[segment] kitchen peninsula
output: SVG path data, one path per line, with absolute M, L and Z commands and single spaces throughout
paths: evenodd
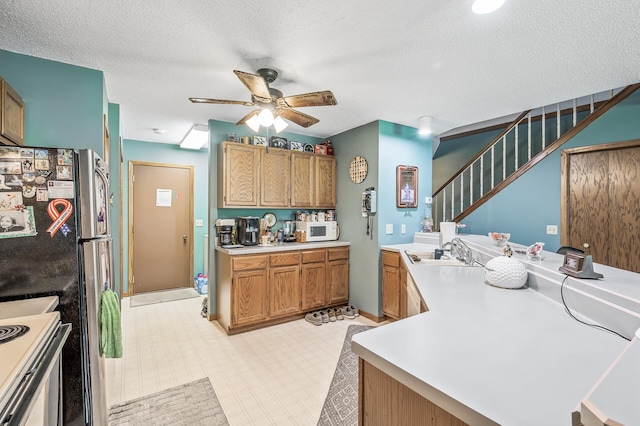
M 348 303 L 349 295 L 349 242 L 341 241 L 327 241 L 323 242 L 291 243 L 248 246 L 242 248 L 226 249 L 216 245 L 216 272 L 217 320 L 228 334 L 233 334 L 300 318 L 307 312 Z
M 546 252 L 543 261 L 530 261 L 520 256 L 529 273 L 529 286 L 515 291 L 488 286 L 484 281 L 484 268 L 477 266 L 442 266 L 410 262 L 404 250 L 429 251 L 438 246 L 416 243 L 382 247 L 382 249 L 399 252 L 410 277 L 415 283 L 428 311 L 354 336 L 351 349 L 360 357 L 360 417 L 363 425 L 389 424 L 516 425 L 577 425 L 585 418 L 584 401 L 588 395 L 594 396 L 589 402 L 616 421 L 626 424 L 639 416 L 637 405 L 614 403 L 629 394 L 637 394 L 631 380 L 619 383 L 615 393 L 597 392 L 602 382 L 613 388 L 605 379 L 610 368 L 619 375 L 624 365 L 619 359 L 624 352 L 627 357 L 635 352 L 626 349 L 638 345 L 636 338 L 630 342 L 616 335 L 581 324 L 569 316 L 560 302 L 560 285 L 565 277 L 557 271 L 563 256 Z M 592 323 L 592 312 L 602 311 L 625 326 L 617 327 L 607 324 L 629 338 L 634 336 L 628 331 L 640 326 L 639 316 L 627 307 L 613 307 L 614 293 L 609 301 L 595 283 L 581 283 L 571 278 L 565 282 L 564 296 L 576 315 Z M 487 236 L 460 236 L 483 262 L 502 253 Z M 605 280 L 598 283 L 614 286 L 640 285 L 639 275 L 596 264 L 597 271 L 605 273 Z M 615 314 L 615 309 L 625 311 L 626 318 Z M 634 295 L 624 303 L 633 304 Z M 576 313 L 574 305 L 585 317 Z

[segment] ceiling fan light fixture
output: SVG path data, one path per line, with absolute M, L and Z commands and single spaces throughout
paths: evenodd
M 258 117 L 258 114 L 254 114 L 251 118 L 247 119 L 245 123 L 249 128 L 255 132 L 258 132 L 260 128 L 260 121 Z
M 192 149 L 197 150 L 202 148 L 208 141 L 208 126 L 201 124 L 195 124 L 190 130 L 181 143 L 179 147 L 186 149 Z
M 419 118 L 419 122 L 418 133 L 421 135 L 428 135 L 432 133 L 432 117 L 428 116 L 423 116 Z
M 278 116 L 275 117 L 273 124 L 276 133 L 279 133 L 285 129 L 288 125 L 288 124 L 282 117 Z
M 472 6 L 472 11 L 477 14 L 485 14 L 490 13 L 498 9 L 504 4 L 505 0 L 475 0 Z
M 258 115 L 259 122 L 261 126 L 266 127 L 272 126 L 275 118 L 271 110 L 267 108 L 264 108 Z

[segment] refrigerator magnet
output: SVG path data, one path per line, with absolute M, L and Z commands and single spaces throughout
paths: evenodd
M 38 170 L 44 170 L 48 171 L 50 167 L 48 159 L 36 159 L 35 162 L 35 169 Z
M 60 165 L 71 165 L 73 162 L 73 150 L 71 149 L 58 149 L 57 164 Z
M 36 187 L 34 186 L 29 185 L 25 185 L 24 184 L 22 193 L 25 198 L 33 198 L 36 194 Z
M 36 200 L 44 202 L 49 201 L 48 192 L 48 190 L 47 189 L 39 188 L 37 190 L 36 196 Z
M 72 178 L 72 166 L 70 165 L 58 165 L 57 167 L 56 165 L 57 179 L 60 180 L 71 180 Z

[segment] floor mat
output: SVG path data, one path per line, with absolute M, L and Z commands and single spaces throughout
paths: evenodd
M 318 426 L 356 426 L 358 423 L 358 357 L 351 350 L 351 339 L 354 334 L 373 328 L 372 326 L 358 325 L 350 325 L 347 330 L 342 350 L 338 362 L 321 414 Z
M 200 296 L 195 289 L 188 287 L 190 288 L 183 288 L 138 294 L 131 296 L 130 303 L 130 307 L 135 307 L 158 303 L 159 303 L 198 297 Z
M 222 426 L 229 425 L 227 419 L 208 378 L 204 378 L 199 380 L 136 399 L 111 407 L 109 415 L 109 426 L 116 426 L 134 425 L 140 426 L 183 425 Z

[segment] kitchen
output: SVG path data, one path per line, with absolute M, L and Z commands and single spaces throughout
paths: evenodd
M 364 185 L 377 187 L 380 207 L 394 205 L 395 188 L 385 188 L 387 182 L 394 182 L 396 164 L 416 164 L 420 170 L 420 191 L 431 187 L 431 163 L 417 164 L 417 158 L 432 147 L 428 144 L 419 148 L 406 139 L 406 154 L 401 156 L 396 144 L 405 142 L 401 134 L 396 131 L 398 127 L 386 122 L 374 122 L 332 137 L 338 160 L 338 202 L 337 213 L 341 227 L 341 240 L 351 242 L 351 267 L 361 269 L 352 280 L 351 296 L 354 303 L 364 311 L 379 316 L 380 300 L 377 271 L 365 267 L 379 256 L 378 249 L 381 244 L 409 241 L 422 219 L 422 205 L 409 217 L 402 211 L 387 215 L 388 208 L 381 207 L 377 216 L 373 218 L 374 240 L 369 240 L 366 234 L 366 224 L 358 211 L 363 187 L 355 185 L 348 178 L 348 162 L 357 155 L 365 156 L 370 165 L 370 179 L 376 183 Z M 519 221 L 523 220 L 530 224 L 527 229 L 540 229 L 548 223 L 560 223 L 557 197 L 555 193 L 541 194 L 542 201 L 527 200 L 510 205 L 506 208 L 493 208 L 486 221 L 479 218 L 467 223 L 469 232 L 480 234 L 499 228 L 513 232 L 515 241 L 532 241 L 528 234 L 523 238 L 516 237 L 516 232 L 526 232 Z M 601 142 L 637 138 L 638 132 L 632 123 L 621 127 L 620 122 L 633 123 L 632 120 L 618 118 L 606 124 L 598 123 L 590 136 Z M 71 135 L 71 140 L 80 146 L 95 139 L 92 135 L 102 131 L 102 96 L 95 95 L 100 101 L 92 100 L 92 115 L 86 120 L 78 118 L 78 127 L 90 127 L 85 134 Z M 31 69 L 40 67 L 63 68 L 70 73 L 83 73 L 60 64 L 53 64 L 33 58 L 16 58 L 14 54 L 8 54 L 2 58 L 21 65 L 30 73 L 36 73 Z M 553 189 L 555 174 L 533 172 L 527 184 L 517 184 L 504 199 L 518 192 L 523 193 L 541 182 Z M 212 130 L 215 144 L 224 141 L 235 126 L 230 123 L 213 121 Z M 102 92 L 101 76 L 91 75 L 91 93 Z M 137 145 L 153 149 L 151 144 L 125 140 L 125 159 L 129 159 L 126 147 Z M 112 135 L 118 135 L 117 112 L 110 115 L 109 125 L 113 126 Z M 52 122 L 48 128 L 60 138 L 68 137 Z M 87 113 L 79 107 L 67 115 L 86 118 Z M 64 81 L 59 87 L 67 89 L 83 83 Z M 233 213 L 233 216 L 254 214 L 260 217 L 269 210 L 255 212 Z M 394 224 L 394 234 L 386 234 L 386 224 Z M 206 204 L 197 214 L 206 218 L 208 208 Z M 211 225 L 221 212 L 217 211 L 208 219 Z M 41 76 L 32 74 L 29 78 L 33 81 L 41 81 Z M 29 94 L 27 84 L 23 83 L 20 92 Z M 407 225 L 407 234 L 399 234 L 403 224 Z M 548 248 L 558 241 L 549 236 Z M 109 105 L 110 111 L 118 111 L 118 105 Z M 118 205 L 120 194 L 116 193 L 114 205 Z M 215 177 L 211 176 L 209 184 L 214 186 Z M 40 85 L 37 90 L 52 90 Z M 100 140 L 95 149 L 103 149 Z M 378 141 L 373 147 L 369 144 L 371 140 Z M 116 158 L 119 154 L 115 150 L 111 158 Z M 157 155 L 148 151 L 147 158 Z M 55 120 L 42 115 L 42 120 Z M 216 313 L 211 304 L 209 312 Z M 205 171 L 204 182 L 209 179 Z M 553 217 L 545 216 L 548 210 Z M 496 203 L 508 203 L 497 199 Z M 34 131 L 39 135 L 43 132 Z M 115 267 L 120 271 L 120 265 Z

